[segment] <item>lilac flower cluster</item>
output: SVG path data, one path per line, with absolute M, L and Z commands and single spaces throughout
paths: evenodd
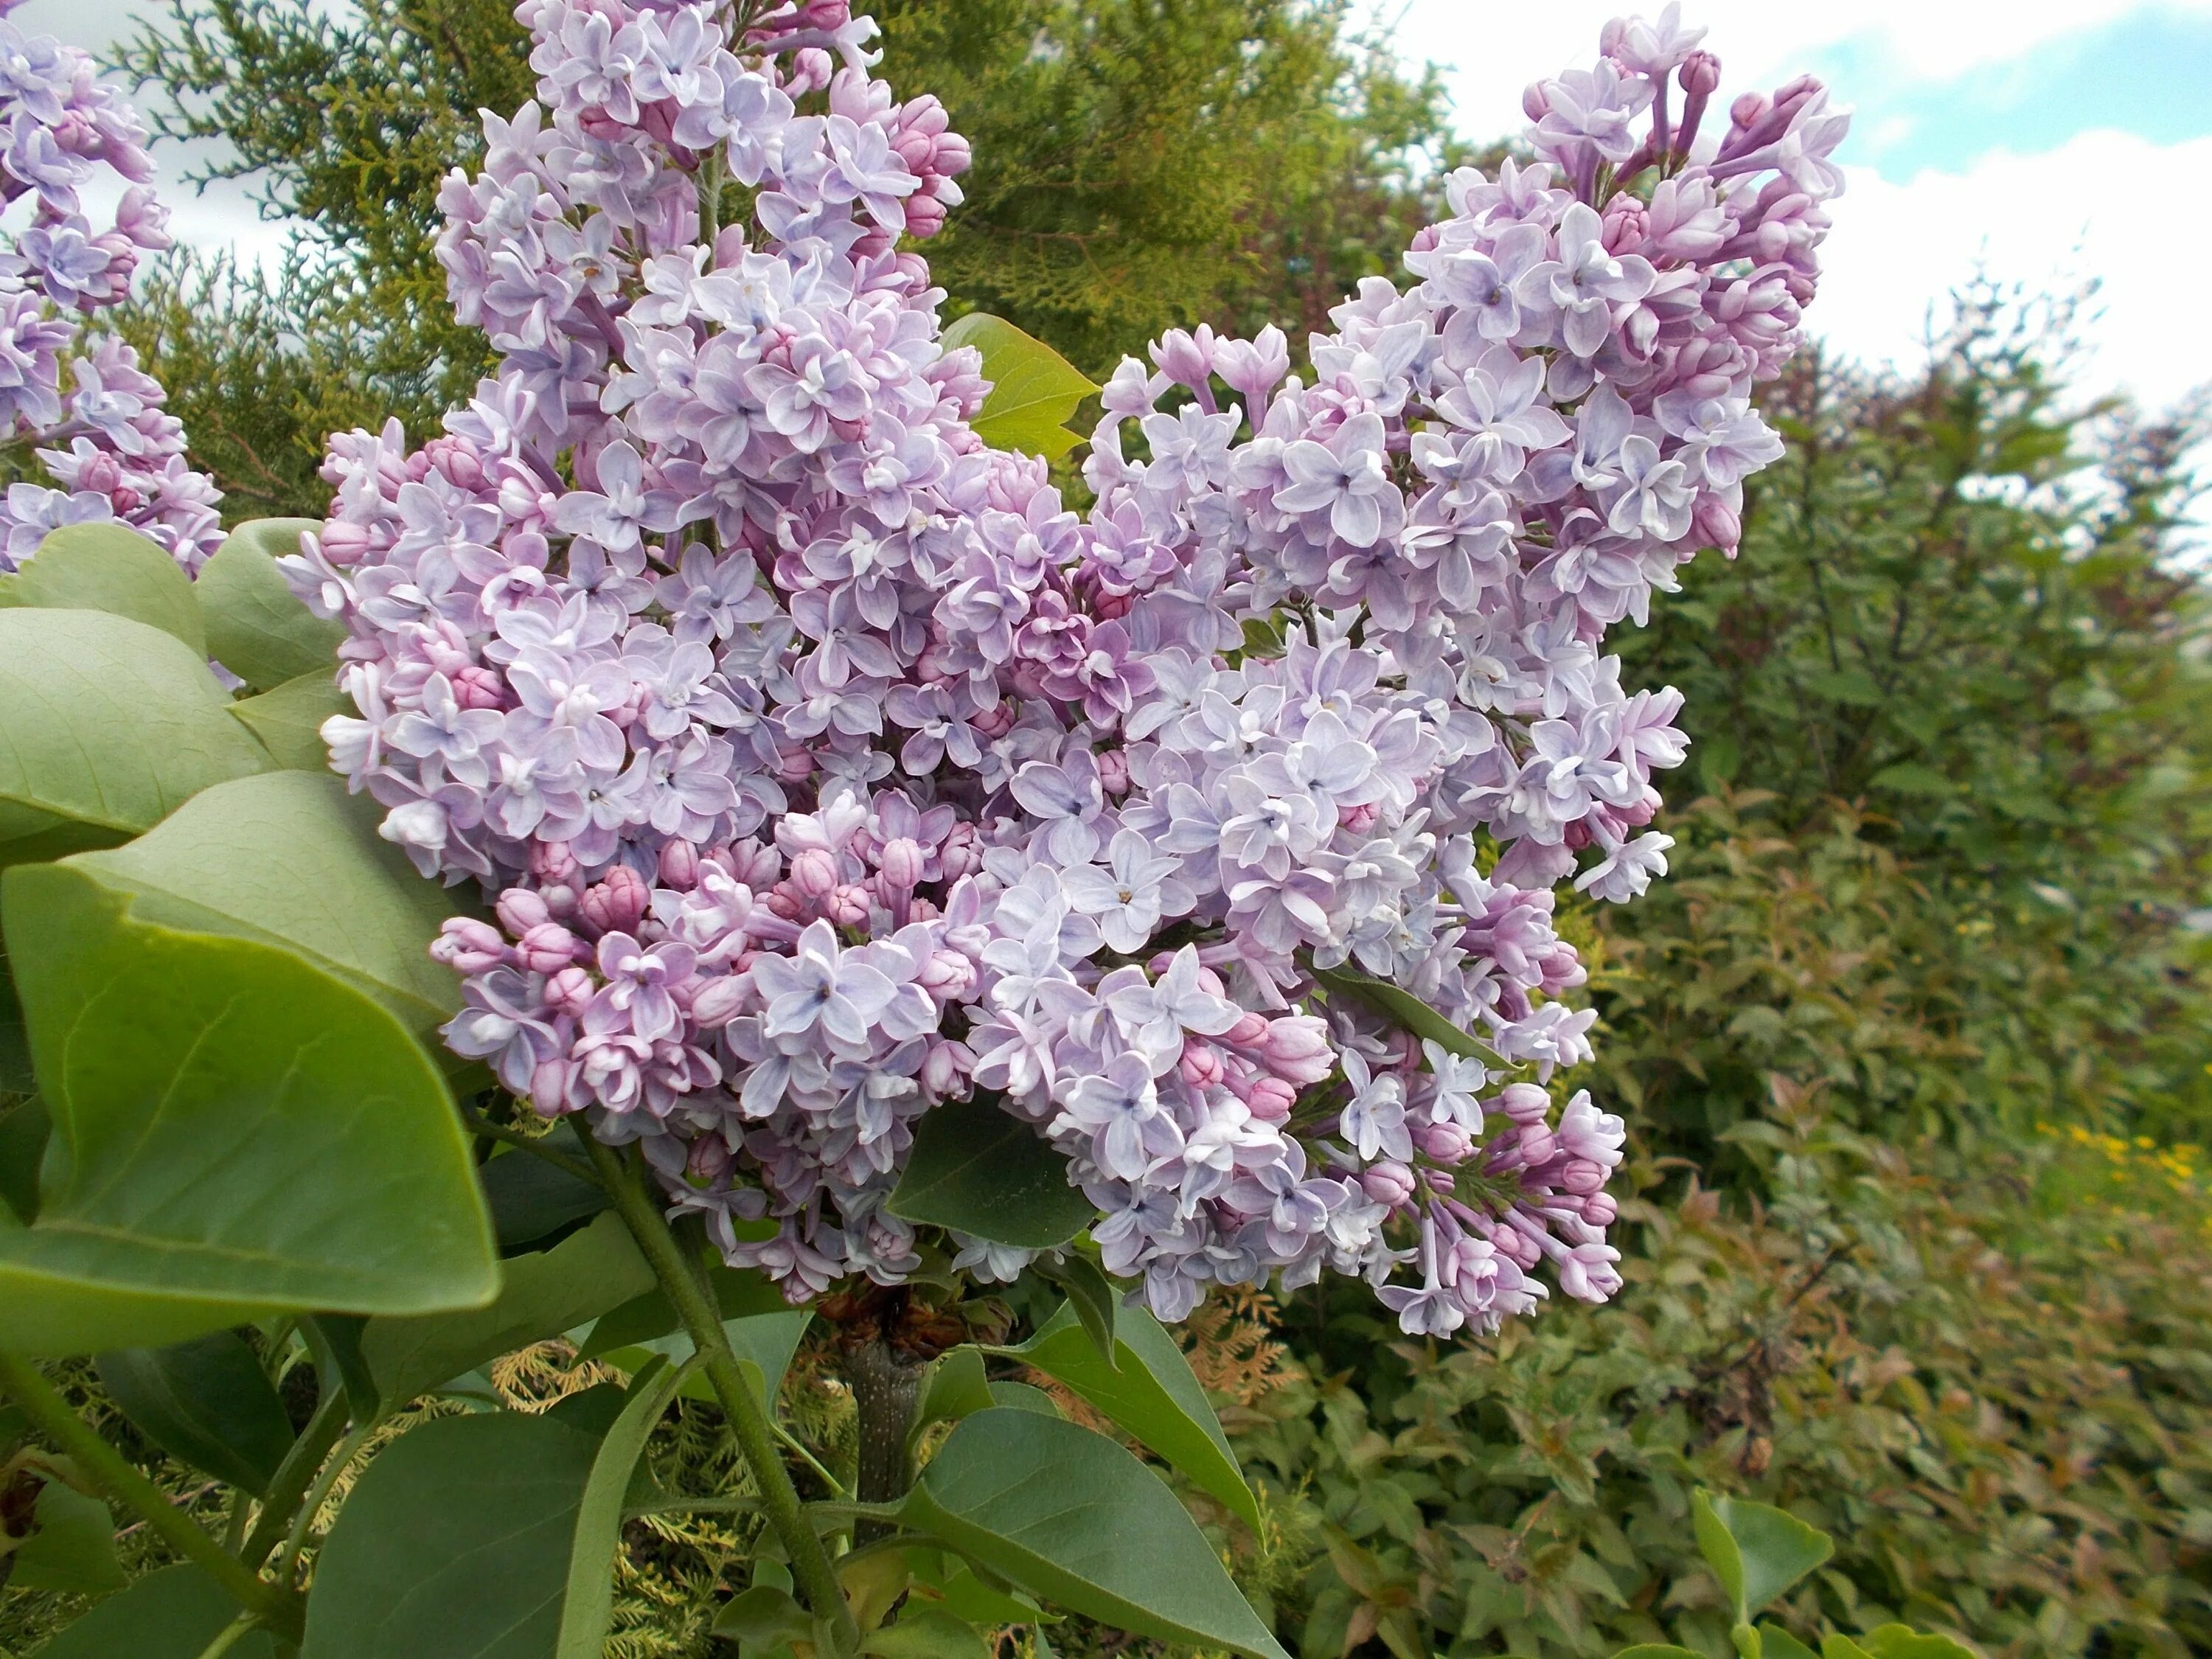
M 1577 1092 L 1554 1115 L 1551 1075 L 1588 1057 L 1592 1016 L 1559 1000 L 1583 972 L 1553 925 L 1556 884 L 1625 901 L 1666 868 L 1652 775 L 1683 758 L 1677 693 L 1626 690 L 1601 641 L 1703 544 L 1734 550 L 1746 476 L 1780 453 L 1747 394 L 1787 358 L 1813 286 L 1842 125 L 1809 82 L 1737 101 L 1717 134 L 1705 122 L 1717 65 L 1668 15 L 1607 28 L 1599 64 L 1530 90 L 1532 162 L 1450 180 L 1452 216 L 1416 239 L 1408 289 L 1369 281 L 1294 378 L 1285 338 L 1174 332 L 1112 376 L 1086 470 L 1096 507 L 1071 511 L 1038 461 L 988 448 L 969 426 L 987 391 L 973 353 L 943 351 L 926 264 L 900 240 L 936 229 L 969 156 L 933 99 L 899 103 L 869 73 L 872 25 L 838 0 L 725 10 L 659 0 L 526 0 L 542 102 L 487 126 L 483 172 L 448 181 L 441 250 L 456 305 L 501 350 L 500 373 L 418 449 L 395 426 L 332 441 L 333 517 L 285 566 L 309 603 L 349 624 L 343 680 L 360 713 L 327 726 L 335 765 L 387 808 L 383 830 L 427 872 L 483 885 L 498 921 L 453 921 L 435 949 L 467 981 L 448 1039 L 546 1115 L 580 1113 L 610 1143 L 641 1142 L 676 1207 L 702 1212 L 727 1256 L 810 1295 L 854 1273 L 897 1283 L 939 1246 L 886 1206 L 924 1113 L 980 1092 L 1066 1155 L 1106 1267 L 1177 1318 L 1212 1284 L 1364 1274 L 1411 1332 L 1490 1328 L 1547 1292 L 1602 1300 L 1620 1284 L 1605 1237 L 1624 1128 Z M 1019 1272 L 1029 1253 L 954 1234 L 952 1265 L 987 1281 Z M 1420 1042 L 1385 1012 L 1395 994 L 1420 999 L 1475 1042 Z
M 47 36 L 27 36 L 3 16 L 18 0 L 0 5 L 0 209 L 29 199 L 29 225 L 14 232 L 0 267 L 0 444 L 34 452 L 58 488 L 31 482 L 12 483 L 0 498 L 0 574 L 15 571 L 52 529 L 73 523 L 120 521 L 155 539 L 194 574 L 221 539 L 213 481 L 186 465 L 182 426 L 162 409 L 165 393 L 120 337 L 91 331 L 95 314 L 125 300 L 140 255 L 169 248 L 165 212 L 145 185 L 152 172 L 143 129 L 131 106 L 100 82 L 88 56 Z M 104 167 L 128 182 L 110 225 L 95 231 L 81 194 Z

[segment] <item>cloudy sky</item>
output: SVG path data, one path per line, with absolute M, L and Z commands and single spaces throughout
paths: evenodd
M 1929 304 L 1983 263 L 1993 275 L 2047 289 L 2099 279 L 2104 308 L 2087 372 L 2097 384 L 2160 405 L 2212 379 L 2212 330 L 2186 319 L 2212 268 L 2212 215 L 2185 207 L 2212 179 L 2212 0 L 1691 0 L 1688 11 L 1724 62 L 1724 97 L 1808 70 L 1823 76 L 1858 116 L 1844 155 L 1851 180 L 1828 246 L 1831 272 L 1814 316 L 1821 332 L 1863 359 L 1910 361 L 1925 332 Z M 1368 0 L 1404 55 L 1446 65 L 1462 130 L 1486 137 L 1519 125 L 1520 88 L 1534 75 L 1588 61 L 1614 0 Z M 283 245 L 281 228 L 259 222 L 244 193 L 234 186 L 198 198 L 173 187 L 179 229 L 194 241 L 272 259 Z M 155 9 L 145 0 L 27 0 L 15 20 L 98 51 Z M 169 152 L 161 164 L 172 174 L 185 159 Z

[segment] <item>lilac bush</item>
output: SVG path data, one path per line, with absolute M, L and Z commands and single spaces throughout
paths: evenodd
M 194 574 L 222 540 L 213 482 L 187 465 L 182 426 L 162 408 L 166 394 L 122 337 L 95 327 L 100 313 L 125 301 L 141 255 L 167 250 L 167 212 L 145 184 L 153 173 L 143 128 L 131 105 L 100 81 L 92 59 L 49 36 L 27 36 L 5 17 L 19 0 L 0 0 L 0 209 L 28 200 L 28 225 L 12 228 L 0 261 L 0 416 L 9 451 L 32 451 L 54 484 L 16 481 L 0 497 L 0 574 L 15 572 L 52 530 L 70 524 L 118 521 L 154 539 Z M 125 184 L 111 219 L 96 229 L 85 198 L 106 185 L 106 173 Z
M 332 440 L 332 519 L 286 567 L 301 595 L 349 628 L 342 681 L 359 712 L 325 727 L 337 768 L 386 808 L 382 830 L 425 871 L 482 887 L 498 920 L 454 919 L 435 949 L 467 981 L 448 1040 L 546 1115 L 577 1114 L 607 1143 L 641 1142 L 675 1210 L 702 1212 L 726 1255 L 807 1297 L 851 1274 L 898 1284 L 937 1247 L 886 1206 L 924 1114 L 981 1094 L 1066 1155 L 1105 1267 L 1176 1319 L 1212 1285 L 1362 1274 L 1413 1333 L 1491 1328 L 1559 1290 L 1599 1301 L 1620 1285 L 1606 1237 L 1624 1126 L 1579 1091 L 1555 1107 L 1553 1077 L 1589 1056 L 1592 1014 L 1561 999 L 1584 975 L 1553 921 L 1558 886 L 1626 902 L 1667 867 L 1652 775 L 1683 759 L 1678 693 L 1626 688 L 1602 642 L 1703 546 L 1734 551 L 1747 476 L 1782 453 L 1748 399 L 1796 346 L 1845 121 L 1809 79 L 1709 113 L 1719 64 L 1674 15 L 1607 26 L 1596 64 L 1529 88 L 1526 159 L 1449 180 L 1449 216 L 1414 239 L 1405 285 L 1365 281 L 1296 376 L 1285 337 L 1173 331 L 1109 378 L 1074 511 L 1037 459 L 988 447 L 969 428 L 988 391 L 975 352 L 941 349 L 936 289 L 913 245 L 941 225 L 969 155 L 934 99 L 894 100 L 844 0 L 774 5 L 525 0 L 541 100 L 486 125 L 483 170 L 447 181 L 441 252 L 459 318 L 488 331 L 501 371 L 417 449 L 395 424 Z M 951 1265 L 987 1282 L 1016 1274 L 1030 1252 L 955 1234 Z

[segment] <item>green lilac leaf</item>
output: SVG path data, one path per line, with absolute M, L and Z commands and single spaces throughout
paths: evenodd
M 433 1420 L 406 1433 L 372 1460 L 344 1504 L 317 1562 L 301 1659 L 546 1659 L 558 1638 L 580 1508 L 600 1445 L 596 1437 L 549 1417 L 496 1412 Z
M 946 1610 L 909 1603 L 894 1624 L 870 1633 L 862 1644 L 861 1651 L 881 1659 L 991 1659 L 994 1650 L 972 1625 Z
M 131 1583 L 127 1588 L 103 1600 L 31 1654 L 31 1659 L 199 1659 L 210 1644 L 235 1621 L 240 1609 L 235 1601 L 199 1565 L 184 1564 L 162 1568 Z M 227 1651 L 226 1659 L 275 1659 L 274 1638 L 265 1631 L 253 1631 L 237 1639 Z
M 36 1218 L 40 1170 L 52 1130 L 52 1118 L 42 1099 L 33 1096 L 0 1115 L 0 1200 L 20 1224 L 27 1227 Z
M 1060 1286 L 1067 1295 L 1066 1307 L 1073 1310 L 1099 1356 L 1109 1369 L 1118 1369 L 1119 1362 L 1115 1334 L 1117 1312 L 1122 1294 L 1095 1261 L 1080 1254 L 1068 1253 L 1057 1263 L 1040 1264 L 1038 1270 L 1043 1277 Z
M 195 586 L 169 553 L 149 538 L 116 523 L 71 525 L 52 531 L 41 541 L 37 554 L 15 574 L 0 577 L 0 607 L 106 612 L 160 629 L 177 639 L 203 662 L 210 653 Z
M 920 1119 L 908 1164 L 885 1207 L 903 1219 L 946 1227 L 989 1242 L 1029 1249 L 1049 1249 L 1065 1243 L 1096 1218 L 1096 1206 L 1068 1182 L 1068 1161 L 1040 1138 L 1035 1127 L 1005 1112 L 987 1096 L 944 1103 Z
M 916 1436 L 932 1423 L 957 1420 L 977 1411 L 988 1409 L 994 1402 L 981 1352 L 974 1346 L 963 1346 L 944 1353 L 932 1368 L 909 1434 Z
M 268 690 L 231 704 L 228 712 L 251 732 L 282 769 L 326 775 L 330 769 L 329 747 L 321 735 L 321 727 L 331 716 L 353 714 L 356 707 L 338 686 L 327 666 L 282 683 Z
M 785 1375 L 813 1314 L 805 1308 L 725 1319 L 722 1327 L 738 1362 L 759 1389 L 763 1402 L 772 1408 Z M 689 1334 L 679 1330 L 651 1340 L 605 1350 L 597 1357 L 624 1374 L 637 1373 L 655 1357 L 679 1364 L 691 1358 L 696 1347 Z M 696 1370 L 684 1380 L 678 1393 L 684 1398 L 714 1405 L 718 1399 L 709 1377 Z
M 1346 968 L 1318 969 L 1312 969 L 1314 978 L 1328 990 L 1356 998 L 1421 1040 L 1432 1041 L 1447 1051 L 1464 1058 L 1479 1058 L 1482 1052 L 1473 1038 L 1416 996 L 1391 983 Z
M 1698 1544 L 1729 1598 L 1739 1622 L 1745 1621 L 1831 1556 L 1834 1547 L 1827 1534 L 1781 1510 L 1750 1501 L 1717 1496 L 1700 1491 L 1693 1494 L 1693 1522 Z
M 291 952 L 252 940 L 176 932 L 128 915 L 125 899 L 68 865 L 12 868 L 0 884 L 0 907 L 53 1137 L 42 1168 L 38 1220 L 26 1228 L 0 1212 L 0 1341 L 14 1350 L 52 1354 L 163 1344 L 280 1311 L 424 1312 L 486 1304 L 498 1290 L 498 1267 L 466 1141 L 435 1066 L 389 1012 Z
M 1857 1638 L 1857 1645 L 1874 1659 L 1978 1659 L 1971 1649 L 1947 1636 L 1917 1632 L 1907 1626 L 1891 1622 Z
M 132 917 L 171 928 L 237 936 L 286 950 L 387 1008 L 434 1056 L 446 1053 L 434 1031 L 460 1007 L 459 978 L 427 953 L 445 919 L 471 908 L 463 897 L 417 874 L 402 851 L 375 834 L 380 811 L 370 797 L 351 795 L 334 775 L 279 771 L 218 785 L 194 798 L 155 829 L 125 847 L 73 857 L 66 866 L 128 899 Z
M 620 1550 L 624 1504 L 647 1442 L 676 1395 L 682 1375 L 674 1365 L 648 1365 L 638 1372 L 619 1413 L 605 1434 L 581 1497 L 569 1559 L 569 1572 L 554 1659 L 601 1659 L 611 1618 L 616 1557 Z
M 530 1247 L 549 1248 L 585 1221 L 611 1207 L 611 1200 L 604 1188 L 532 1153 L 516 1149 L 505 1149 L 479 1167 L 479 1180 L 492 1216 L 495 1235 L 503 1252 Z M 581 1151 L 564 1124 L 556 1129 L 547 1144 L 563 1151 Z
M 102 1387 L 131 1423 L 158 1445 L 185 1462 L 256 1496 L 262 1495 L 295 1438 L 285 1409 L 252 1347 L 234 1332 L 222 1331 L 165 1347 L 114 1350 L 98 1355 L 97 1368 Z
M 1790 1632 L 1770 1622 L 1762 1622 L 1756 1628 L 1760 1647 L 1760 1659 L 1821 1659 L 1814 1650 Z
M 599 1316 L 580 1347 L 579 1358 L 594 1358 L 619 1348 L 632 1347 L 675 1334 L 680 1331 L 683 1321 L 656 1282 L 650 1282 L 643 1291 Z M 723 1321 L 789 1312 L 793 1308 L 775 1284 L 757 1270 L 733 1268 L 718 1263 L 708 1269 L 708 1287 Z
M 11 1588 L 97 1594 L 121 1589 L 128 1581 L 117 1559 L 112 1517 L 106 1504 L 51 1480 L 38 1492 L 33 1515 L 33 1532 L 9 1558 L 14 1566 L 8 1582 Z
M 961 1420 L 900 1506 L 900 1519 L 1049 1601 L 1137 1635 L 1244 1654 L 1249 1659 L 1287 1659 L 1284 1651 L 1231 1582 L 1210 1544 L 1170 1490 L 1132 1454 L 1112 1440 L 1063 1419 L 998 1407 Z
M 983 375 L 992 387 L 972 425 L 979 436 L 995 447 L 1057 459 L 1083 440 L 1064 425 L 1084 398 L 1099 388 L 1049 347 L 999 317 L 973 312 L 956 320 L 943 331 L 942 346 L 948 352 L 971 346 L 981 354 Z
M 345 637 L 343 623 L 315 617 L 294 594 L 274 562 L 277 556 L 298 554 L 301 532 L 320 530 L 322 521 L 303 518 L 251 520 L 234 528 L 200 571 L 196 585 L 205 625 L 208 653 L 256 689 L 268 690 L 309 673 L 332 674 L 336 647 Z
M 606 1214 L 547 1251 L 509 1257 L 502 1263 L 504 1282 L 496 1300 L 482 1309 L 423 1316 L 375 1318 L 368 1322 L 361 1346 L 385 1408 L 396 1408 L 493 1358 L 569 1330 L 635 1297 L 653 1283 L 653 1273 L 618 1218 Z
M 1118 1369 L 1107 1367 L 1070 1306 L 1065 1306 L 1035 1336 L 1009 1353 L 1059 1381 L 1255 1529 L 1261 1524 L 1257 1504 L 1209 1401 L 1174 1339 L 1147 1310 L 1127 1308 L 1121 1310 L 1117 1340 Z
M 129 618 L 91 611 L 0 610 L 0 867 L 119 843 L 149 830 L 193 796 L 214 784 L 270 769 L 270 759 L 258 740 L 228 714 L 228 700 L 199 654 L 170 634 Z

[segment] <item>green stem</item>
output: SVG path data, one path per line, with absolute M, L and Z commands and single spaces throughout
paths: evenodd
M 600 1178 L 591 1166 L 544 1144 L 543 1140 L 489 1121 L 479 1114 L 463 1107 L 461 1113 L 465 1126 L 471 1132 L 526 1152 L 580 1179 L 599 1184 Z
M 304 1625 L 298 1600 L 259 1577 L 240 1559 L 225 1553 L 208 1533 L 179 1510 L 146 1477 L 78 1416 L 29 1360 L 17 1354 L 0 1353 L 0 1388 L 15 1399 L 47 1437 L 112 1497 L 139 1512 L 154 1532 L 179 1553 L 202 1567 L 228 1594 L 270 1626 L 297 1635 Z
M 259 1620 L 252 1613 L 242 1613 L 215 1638 L 198 1655 L 198 1659 L 219 1659 L 246 1635 L 258 1627 Z
M 671 1230 L 659 1203 L 639 1182 L 636 1163 L 586 1134 L 583 1143 L 610 1194 L 690 1335 L 759 1492 L 761 1508 L 787 1553 L 794 1581 L 811 1613 L 827 1624 L 838 1652 L 849 1655 L 858 1645 L 858 1633 L 826 1550 L 813 1528 L 780 1453 L 768 1413 L 742 1369 L 699 1276 Z
M 276 1574 L 279 1583 L 291 1584 L 301 1548 L 317 1516 L 322 1509 L 336 1483 L 357 1456 L 379 1425 L 373 1422 L 357 1426 L 320 1471 L 290 1525 L 277 1559 Z
M 772 1426 L 779 1440 L 805 1464 L 823 1481 L 833 1498 L 842 1499 L 848 1495 L 842 1482 L 826 1468 L 806 1445 L 781 1425 L 772 1421 Z
M 239 1555 L 248 1566 L 258 1570 L 284 1537 L 297 1504 L 323 1461 L 343 1432 L 347 1418 L 344 1391 L 334 1383 L 325 1392 L 312 1419 L 295 1440 L 270 1480 L 261 1510 Z

